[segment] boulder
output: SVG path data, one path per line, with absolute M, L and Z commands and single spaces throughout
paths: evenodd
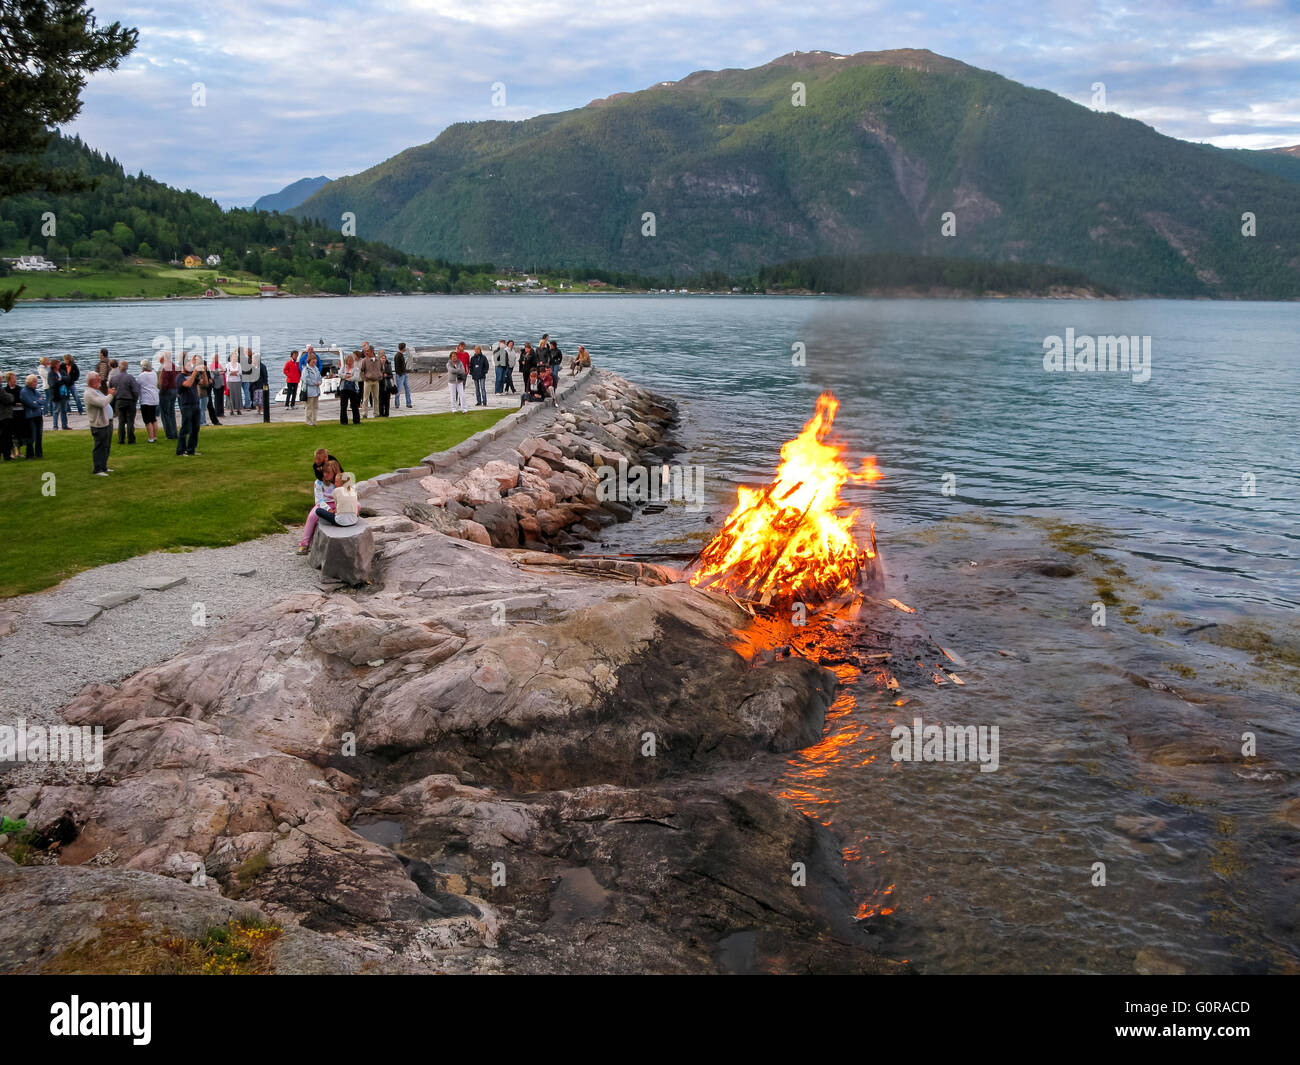
M 535 514 L 538 508 L 536 499 L 523 489 L 514 489 L 502 502 L 513 509 L 519 516 Z
M 405 505 L 403 509 L 404 514 L 409 518 L 433 529 L 438 532 L 455 537 L 459 537 L 459 519 L 448 512 L 445 508 L 426 504 L 409 503 Z
M 374 537 L 365 519 L 359 519 L 355 525 L 344 527 L 320 522 L 313 536 L 309 556 L 310 565 L 320 570 L 324 576 L 355 586 L 371 583 L 374 575 L 375 545 Z
M 518 547 L 520 543 L 518 512 L 503 501 L 483 503 L 474 509 L 474 521 L 487 530 L 492 547 Z
M 448 501 L 460 498 L 459 490 L 447 479 L 435 475 L 431 475 L 420 479 L 420 486 L 426 493 L 428 503 L 433 506 L 444 506 Z
M 535 516 L 535 520 L 543 535 L 552 538 L 566 528 L 570 521 L 571 516 L 565 508 L 554 508 L 556 509 L 538 510 Z
M 459 500 L 471 506 L 500 499 L 503 489 L 498 479 L 480 467 L 473 470 L 455 483 Z
M 520 472 L 518 466 L 501 460 L 492 460 L 483 466 L 483 472 L 497 480 L 501 492 L 507 492 L 519 485 Z
M 551 463 L 544 459 L 537 456 L 533 456 L 528 459 L 526 464 L 528 469 L 532 470 L 545 479 L 549 479 L 555 471 Z
M 486 528 L 481 524 L 475 521 L 467 519 L 462 519 L 458 522 L 460 538 L 487 546 L 492 546 L 491 536 Z
M 548 484 L 554 492 L 557 498 L 568 500 L 577 499 L 581 497 L 584 485 L 583 481 L 570 472 L 556 472 L 547 479 Z

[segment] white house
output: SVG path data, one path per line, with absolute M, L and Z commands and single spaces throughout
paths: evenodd
M 28 272 L 33 271 L 52 271 L 57 270 L 56 264 L 39 255 L 22 255 L 13 261 L 15 270 Z
M 211 254 L 206 257 L 205 264 L 211 267 L 216 267 L 221 265 L 221 259 L 220 255 L 215 254 Z

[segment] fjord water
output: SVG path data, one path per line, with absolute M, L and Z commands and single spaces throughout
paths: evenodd
M 366 339 L 392 350 L 400 339 L 414 346 L 533 339 L 548 331 L 570 355 L 583 342 L 597 361 L 680 400 L 691 461 L 701 465 L 718 506 L 737 482 L 762 483 L 775 465 L 779 447 L 810 417 L 817 392 L 831 388 L 842 402 L 835 428 L 852 453 L 875 453 L 886 478 L 850 495 L 870 507 L 882 531 L 951 516 L 969 507 L 1057 514 L 1110 527 L 1131 551 L 1168 562 L 1189 600 L 1203 596 L 1247 610 L 1253 604 L 1300 606 L 1300 445 L 1296 407 L 1300 386 L 1300 305 L 1155 301 L 874 300 L 686 296 L 385 297 L 23 305 L 0 321 L 0 363 L 25 369 L 41 355 L 74 351 L 85 365 L 101 345 L 134 360 L 149 354 L 155 336 L 230 334 L 259 336 L 274 382 L 287 350 L 320 340 L 350 349 Z M 1123 373 L 1050 373 L 1043 370 L 1043 340 L 1069 328 L 1079 335 L 1151 336 L 1153 349 L 1151 380 L 1139 384 Z M 805 347 L 806 367 L 792 366 L 796 343 Z M 955 476 L 956 495 L 943 494 L 945 473 Z
M 1300 595 L 1300 445 L 1294 404 L 1300 387 L 1300 304 L 624 296 L 497 296 L 262 300 L 24 306 L 0 320 L 0 368 L 28 368 L 44 353 L 147 355 L 154 335 L 257 334 L 273 375 L 286 350 L 306 343 L 441 346 L 552 334 L 570 355 L 583 342 L 596 361 L 679 400 L 684 461 L 704 469 L 706 501 L 616 527 L 606 551 L 694 550 L 731 506 L 736 483 L 763 484 L 824 388 L 842 401 L 834 429 L 851 457 L 875 453 L 885 479 L 846 493 L 875 519 L 892 594 L 918 608 L 921 624 L 966 660 L 965 687 L 886 693 L 849 668 L 820 745 L 722 771 L 783 793 L 841 835 L 864 926 L 884 950 L 927 971 L 1275 971 L 1294 967 L 1300 841 L 1294 805 L 1300 720 L 1295 689 L 1206 635 L 1249 623 L 1292 647 Z M 983 775 L 973 765 L 899 764 L 890 757 L 890 729 L 913 719 L 1001 727 L 1001 768 Z M 1150 380 L 1119 373 L 1049 373 L 1042 367 L 1045 337 L 1080 335 L 1151 337 Z M 1050 533 L 1080 550 L 1077 577 L 1048 577 L 1018 564 L 1053 551 Z M 1247 765 L 1196 755 L 1201 740 L 1236 746 L 1245 727 L 1259 734 L 1261 762 Z M 1104 627 L 1089 621 L 1103 579 L 1118 598 Z M 1095 885 L 1095 862 L 1106 863 L 1107 886 Z

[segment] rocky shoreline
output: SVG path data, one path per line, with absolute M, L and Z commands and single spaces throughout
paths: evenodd
M 193 936 L 233 918 L 281 928 L 269 955 L 272 972 L 886 972 L 900 967 L 875 953 L 858 921 L 835 835 L 786 801 L 716 771 L 764 752 L 794 751 L 820 739 L 836 674 L 797 654 L 753 655 L 736 636 L 752 619 L 726 597 L 694 590 L 673 569 L 625 560 L 568 558 L 540 548 L 574 550 L 632 511 L 596 492 L 602 466 L 661 462 L 672 454 L 672 404 L 605 373 L 564 380 L 558 412 L 534 404 L 458 448 L 361 486 L 374 555 L 369 584 L 287 596 L 236 615 L 197 646 L 112 685 L 89 685 L 61 711 L 69 724 L 104 728 L 104 769 L 79 780 L 0 785 L 0 812 L 29 826 L 24 866 L 0 855 L 0 922 L 16 932 L 0 943 L 0 972 L 141 971 L 140 945 Z

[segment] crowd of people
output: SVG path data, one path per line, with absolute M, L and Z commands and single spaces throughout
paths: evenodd
M 475 345 L 471 354 L 462 341 L 449 356 L 447 364 L 448 384 L 453 412 L 468 412 L 465 389 L 467 380 L 473 380 L 475 392 L 475 406 L 488 406 L 487 383 L 488 368 L 495 367 L 494 394 L 520 394 L 520 405 L 530 402 L 555 402 L 554 394 L 563 363 L 563 355 L 556 342 L 544 333 L 535 348 L 529 341 L 517 350 L 515 340 L 499 339 L 491 348 L 493 359 L 489 362 L 480 345 Z M 591 367 L 590 354 L 580 345 L 577 354 L 571 361 L 570 376 Z M 520 374 L 524 392 L 517 393 L 514 376 L 517 369 Z
M 139 361 L 138 370 L 101 347 L 94 369 L 84 378 L 74 355 L 41 358 L 35 371 L 22 378 L 8 371 L 0 382 L 0 456 L 3 460 L 43 458 L 44 418 L 50 417 L 50 431 L 67 431 L 70 409 L 87 416 L 93 439 L 92 474 L 106 476 L 113 471 L 107 464 L 115 424 L 118 445 L 135 445 L 138 418 L 147 444 L 156 444 L 160 436 L 174 442 L 177 457 L 196 456 L 200 427 L 223 425 L 222 419 L 270 411 L 269 376 L 258 351 L 241 347 L 210 357 L 184 350 L 177 358 L 168 350 Z M 306 425 L 318 425 L 320 399 L 329 380 L 339 404 L 339 424 L 359 424 L 363 419 L 384 418 L 399 410 L 404 395 L 408 411 L 413 407 L 409 377 L 413 361 L 405 343 L 399 343 L 392 358 L 366 341 L 336 366 L 326 364 L 310 344 L 292 351 L 283 366 L 285 409 L 303 407 Z M 552 402 L 564 358 L 556 342 L 544 333 L 537 345 L 501 339 L 491 346 L 491 359 L 479 345 L 458 344 L 446 365 L 453 412 L 467 412 L 466 384 L 473 381 L 476 406 L 488 407 L 487 376 L 495 366 L 494 394 L 519 394 L 521 403 Z M 580 346 L 569 371 L 572 376 L 591 366 L 590 354 Z M 522 391 L 516 388 L 515 373 L 519 372 Z

